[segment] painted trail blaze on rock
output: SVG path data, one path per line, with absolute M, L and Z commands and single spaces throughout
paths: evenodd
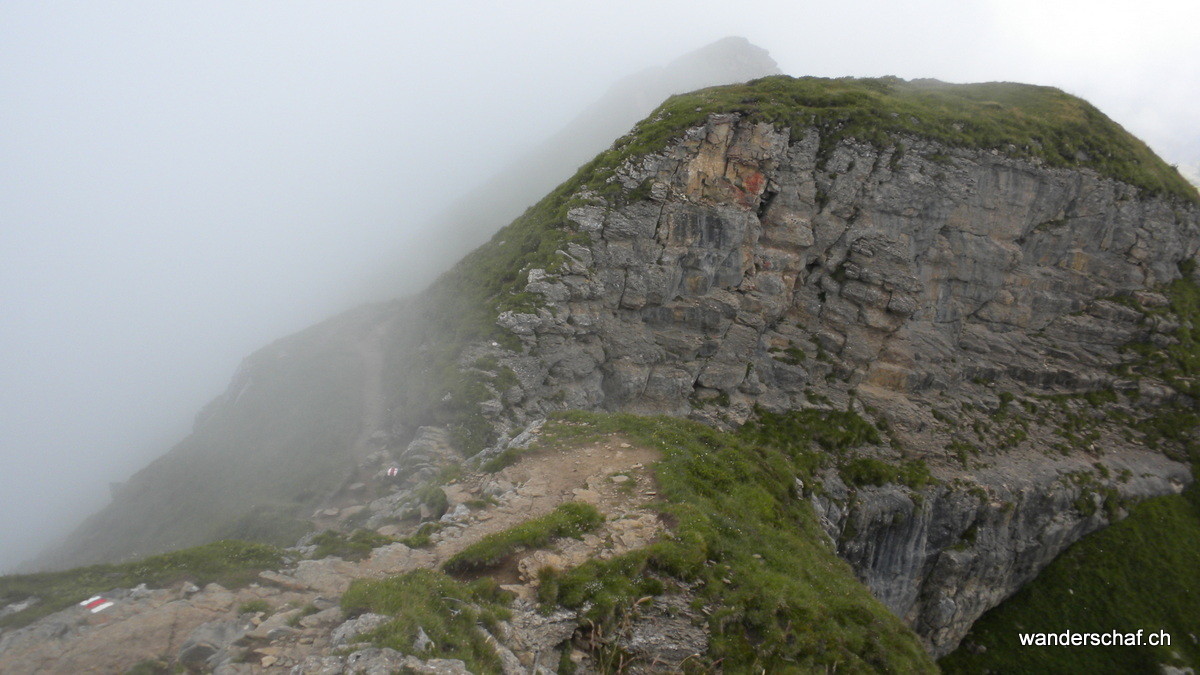
M 92 613 L 97 613 L 113 606 L 115 603 L 101 596 L 92 596 L 92 597 L 79 603 L 82 606 L 86 608 Z
M 736 196 L 736 200 L 738 204 L 746 208 L 753 208 L 757 206 L 758 199 L 762 194 L 766 184 L 766 178 L 763 173 L 755 170 L 751 170 L 742 179 L 742 185 Z

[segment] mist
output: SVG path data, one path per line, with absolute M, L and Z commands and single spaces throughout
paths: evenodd
M 462 196 L 494 184 L 535 195 L 546 179 L 505 169 L 569 125 L 618 81 L 729 35 L 741 35 L 768 51 L 787 75 L 934 77 L 953 82 L 1007 80 L 1053 85 L 1088 99 L 1182 169 L 1200 174 L 1200 149 L 1194 124 L 1200 91 L 1200 50 L 1194 39 L 1200 8 L 1164 1 L 1140 3 L 1135 17 L 1118 3 L 999 1 L 979 4 L 932 0 L 898 6 L 861 0 L 832 7 L 827 3 L 765 2 L 742 14 L 715 2 L 555 4 L 526 2 L 437 4 L 261 2 L 100 3 L 10 2 L 0 5 L 0 413 L 0 571 L 11 571 L 106 502 L 110 489 L 184 437 L 201 406 L 221 392 L 242 358 L 261 346 L 356 304 L 416 292 L 482 238 L 447 238 L 444 219 Z M 479 237 L 504 224 L 498 212 L 477 212 Z

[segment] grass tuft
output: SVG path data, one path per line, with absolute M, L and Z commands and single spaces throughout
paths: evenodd
M 420 628 L 434 644 L 428 652 L 415 654 L 422 658 L 462 659 L 472 673 L 502 673 L 500 660 L 477 626 L 481 625 L 495 632 L 501 621 L 510 617 L 506 606 L 511 599 L 490 579 L 485 578 L 471 584 L 461 583 L 437 571 L 421 569 L 383 580 L 355 580 L 343 596 L 342 608 L 349 615 L 371 612 L 394 616 L 393 620 L 372 632 L 360 636 L 361 640 L 412 655 Z
M 806 451 L 814 441 L 825 451 L 840 453 L 848 449 L 867 444 L 880 444 L 881 438 L 876 427 L 856 413 L 845 411 L 827 411 L 812 409 L 779 413 L 760 413 L 758 419 L 748 424 L 742 429 L 741 434 L 753 442 L 796 451 Z
M 569 502 L 559 506 L 549 514 L 525 522 L 509 529 L 489 535 L 450 558 L 444 565 L 444 569 L 450 572 L 461 573 L 484 569 L 496 565 L 520 550 L 543 547 L 555 538 L 568 537 L 580 538 L 584 533 L 594 530 L 603 523 L 605 517 L 589 504 L 578 502 Z
M 395 542 L 392 538 L 377 533 L 371 530 L 360 529 L 355 531 L 348 536 L 343 533 L 331 530 L 327 530 L 315 536 L 311 542 L 317 547 L 313 554 L 313 559 L 319 559 L 331 556 L 337 556 L 350 561 L 360 560 L 369 556 L 373 549 Z
M 263 599 L 254 599 L 256 600 L 247 601 L 240 604 L 237 611 L 240 614 L 270 613 L 271 609 L 270 603 Z
M 413 535 L 399 539 L 400 542 L 411 548 L 425 548 L 432 545 L 432 535 L 440 530 L 444 527 L 442 523 L 438 522 L 429 522 L 421 525 Z
M 911 460 L 898 466 L 873 458 L 861 457 L 852 459 L 839 467 L 839 475 L 848 486 L 862 486 L 866 485 L 881 486 L 891 482 L 905 485 L 915 490 L 919 490 L 934 480 L 924 460 Z

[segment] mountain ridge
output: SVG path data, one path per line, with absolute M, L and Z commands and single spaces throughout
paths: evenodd
M 729 430 L 774 414 L 791 414 L 815 428 L 845 411 L 854 444 L 813 439 L 787 421 L 769 442 L 785 447 L 802 437 L 823 447 L 816 472 L 795 489 L 862 582 L 939 656 L 951 650 L 978 616 L 1028 581 L 1070 543 L 1120 517 L 1134 500 L 1178 492 L 1193 479 L 1186 461 L 1196 393 L 1191 364 L 1165 370 L 1137 355 L 1191 348 L 1181 322 L 1155 313 L 1171 302 L 1162 289 L 1192 273 L 1200 246 L 1200 221 L 1194 197 L 1177 192 L 1167 165 L 1140 158 L 1144 146 L 1056 89 L 1020 89 L 1018 98 L 1043 96 L 1100 129 L 1095 141 L 1077 142 L 1083 132 L 1069 123 L 1049 143 L 1024 143 L 1046 129 L 1042 120 L 1023 121 L 997 145 L 987 124 L 958 130 L 955 110 L 930 118 L 930 135 L 914 135 L 908 121 L 869 104 L 906 85 L 941 92 L 952 85 L 876 80 L 767 79 L 675 98 L 413 300 L 365 307 L 296 339 L 293 353 L 280 343 L 260 352 L 198 427 L 274 399 L 286 443 L 307 438 L 313 458 L 322 444 L 368 456 L 370 467 L 324 476 L 327 488 L 350 492 L 355 478 L 395 460 L 427 478 L 456 451 L 478 463 L 500 459 L 549 414 L 571 409 L 667 414 Z M 386 399 L 371 425 L 350 392 L 362 391 L 363 338 L 377 335 Z M 354 521 L 375 530 L 411 511 L 382 497 L 355 511 Z M 304 352 L 321 366 L 298 387 L 272 365 Z M 283 519 L 322 504 L 316 489 L 310 496 L 282 495 Z M 316 397 L 299 416 L 276 395 L 280 388 L 310 391 Z M 812 91 L 826 88 L 825 117 L 815 117 Z M 125 546 L 145 525 L 131 522 L 114 547 Z M 967 110 L 992 101 L 970 85 Z M 313 426 L 338 433 L 325 442 L 305 430 Z M 259 425 L 247 414 L 247 435 Z
M 624 133 L 669 96 L 703 87 L 733 83 L 780 72 L 768 52 L 741 37 L 727 37 L 681 56 L 664 65 L 649 68 L 622 78 L 569 122 L 533 148 L 515 158 L 484 183 L 456 196 L 429 229 L 443 234 L 426 242 L 425 253 L 418 260 L 401 252 L 394 256 L 407 262 L 398 269 L 377 272 L 375 296 L 391 299 L 399 288 L 418 292 L 421 288 L 409 288 L 416 277 L 423 285 L 482 243 L 557 186 L 567 176 L 611 144 L 612 139 Z

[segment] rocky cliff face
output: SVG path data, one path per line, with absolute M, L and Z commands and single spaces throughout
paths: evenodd
M 1158 495 L 1176 493 L 1193 480 L 1187 467 L 1156 453 L 1111 447 L 1096 457 L 1052 458 L 1028 452 L 1001 457 L 958 481 L 914 492 L 899 485 L 850 489 L 832 472 L 824 478 L 825 493 L 810 496 L 825 528 L 838 547 L 839 555 L 849 561 L 877 598 L 915 629 L 936 657 L 944 656 L 955 648 L 977 618 L 1030 581 L 1066 547 L 1125 514 L 1123 504 Z M 1127 472 L 1132 478 L 1079 485 L 1078 477 L 1094 475 L 1097 464 L 1116 474 Z M 1101 499 L 1098 490 L 1112 491 Z
M 1132 187 L 1090 172 L 1050 168 L 991 152 L 954 149 L 913 138 L 887 150 L 846 140 L 822 158 L 820 134 L 813 128 L 791 143 L 788 131 L 726 115 L 711 117 L 665 151 L 624 165 L 613 179 L 645 199 L 576 207 L 568 217 L 592 242 L 566 247 L 559 271 L 529 270 L 526 290 L 544 299 L 536 313 L 505 312 L 498 322 L 521 339 L 521 352 L 492 348 L 489 353 L 515 372 L 517 383 L 480 407 L 500 427 L 516 429 L 556 408 L 599 408 L 696 417 L 718 425 L 739 425 L 759 407 L 769 410 L 852 407 L 886 425 L 892 444 L 867 454 L 883 460 L 919 457 L 932 464 L 942 484 L 918 492 L 898 485 L 853 490 L 832 474 L 814 500 L 841 552 L 880 599 L 921 633 L 937 656 L 951 650 L 977 617 L 1015 591 L 1067 546 L 1120 514 L 1124 501 L 1177 491 L 1192 479 L 1186 466 L 1140 447 L 1140 438 L 1121 434 L 1112 414 L 1134 414 L 1180 396 L 1168 388 L 1113 375 L 1123 344 L 1152 339 L 1169 342 L 1170 325 L 1146 325 L 1140 312 L 1106 298 L 1141 293 L 1149 305 L 1165 301 L 1147 290 L 1179 276 L 1178 263 L 1195 258 L 1200 237 L 1195 206 L 1165 199 L 1142 199 Z M 1140 394 L 1136 404 L 1116 397 L 1097 407 L 1071 397 L 1117 390 Z M 1072 416 L 1085 420 L 1074 432 L 1061 423 Z
M 717 115 L 667 151 L 625 166 L 617 177 L 628 190 L 648 189 L 649 198 L 618 208 L 600 205 L 575 208 L 569 217 L 593 242 L 567 248 L 561 273 L 531 270 L 527 289 L 546 300 L 537 314 L 507 313 L 499 321 L 522 339 L 526 354 L 508 357 L 520 380 L 519 419 L 538 418 L 558 398 L 568 407 L 600 407 L 685 415 L 706 401 L 730 399 L 713 418 L 743 421 L 755 404 L 782 410 L 806 407 L 811 387 L 844 393 L 853 387 L 910 395 L 965 390 L 973 378 L 1009 378 L 1024 385 L 1093 388 L 1114 383 L 1108 368 L 1120 360 L 1115 349 L 1144 333 L 1139 313 L 1101 298 L 1141 291 L 1178 277 L 1178 263 L 1195 257 L 1200 234 L 1194 205 L 1138 198 L 1135 188 L 1085 172 L 1051 169 L 987 152 L 955 150 L 915 139 L 886 150 L 844 141 L 823 161 L 817 157 L 820 138 L 815 130 L 790 144 L 787 131 Z

